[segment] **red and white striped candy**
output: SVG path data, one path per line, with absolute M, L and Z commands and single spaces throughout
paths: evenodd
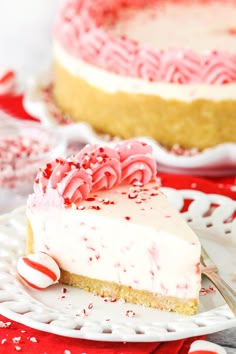
M 59 267 L 53 258 L 46 254 L 47 253 L 40 252 L 26 256 L 20 258 L 17 263 L 17 268 L 18 274 L 23 281 L 29 286 L 33 288 L 42 290 L 55 283 L 59 280 L 60 276 L 60 271 Z
M 206 341 L 202 340 L 198 340 L 198 341 L 193 342 L 188 353 L 191 354 L 226 354 L 226 352 L 224 348 L 216 344 Z

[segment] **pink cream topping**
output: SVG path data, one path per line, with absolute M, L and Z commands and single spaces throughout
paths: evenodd
M 95 191 L 103 189 L 110 189 L 114 186 L 120 183 L 121 173 L 121 166 L 119 158 L 119 154 L 115 150 L 108 147 L 102 147 L 98 145 L 88 145 L 75 157 L 81 165 L 92 177 L 92 190 Z
M 90 175 L 86 171 L 73 161 L 69 161 L 61 159 L 56 159 L 53 163 L 48 163 L 44 169 L 40 170 L 34 184 L 34 191 L 36 194 L 47 193 L 48 189 L 55 189 L 58 191 L 59 195 L 63 197 L 65 206 L 66 205 L 76 204 L 83 199 L 86 199 L 92 188 L 92 180 Z
M 121 182 L 131 184 L 135 182 L 139 182 L 143 184 L 147 184 L 151 180 L 155 179 L 156 175 L 156 163 L 152 157 L 152 147 L 142 142 L 137 141 L 133 140 L 129 140 L 117 146 L 117 150 L 119 154 L 122 168 L 122 173 Z
M 50 163 L 40 170 L 35 180 L 34 187 L 34 193 L 41 196 L 49 193 L 53 190 L 57 191 L 59 196 L 63 198 L 65 206 L 75 205 L 77 207 L 79 202 L 88 198 L 90 192 L 94 192 L 100 190 L 107 190 L 122 183 L 129 184 L 139 183 L 146 184 L 155 179 L 156 175 L 156 163 L 152 156 L 152 148 L 144 143 L 133 140 L 128 140 L 116 146 L 115 148 L 103 147 L 99 145 L 86 145 L 78 154 L 67 159 L 57 159 Z
M 141 9 L 152 4 L 158 5 L 158 1 L 152 0 L 76 0 L 68 0 L 62 7 L 59 13 L 55 24 L 54 35 L 56 39 L 68 53 L 85 61 L 91 64 L 120 75 L 144 79 L 151 82 L 162 82 L 167 83 L 190 84 L 201 83 L 219 85 L 228 84 L 236 82 L 236 53 L 223 50 L 210 50 L 201 54 L 186 48 L 172 48 L 165 50 L 156 49 L 121 35 L 116 35 L 109 31 L 109 21 L 114 22 L 119 16 L 119 11 L 125 8 Z

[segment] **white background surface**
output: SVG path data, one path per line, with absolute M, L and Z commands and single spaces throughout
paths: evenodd
M 40 71 L 50 62 L 51 54 L 51 29 L 54 17 L 61 0 L 0 0 L 0 67 L 17 69 L 17 71 L 27 76 Z

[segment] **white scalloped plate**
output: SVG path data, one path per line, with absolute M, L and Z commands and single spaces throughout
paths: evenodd
M 217 176 L 236 175 L 236 144 L 232 143 L 220 144 L 215 147 L 206 149 L 191 156 L 178 155 L 168 151 L 152 139 L 145 137 L 138 138 L 145 141 L 153 146 L 154 155 L 157 162 L 159 170 L 169 173 L 179 173 L 203 176 Z M 52 81 L 52 74 L 50 69 L 37 77 L 32 78 L 29 82 L 25 93 L 24 102 L 24 107 L 30 114 L 39 119 L 46 126 L 58 126 L 58 119 L 54 118 L 56 116 L 61 115 L 58 108 L 55 116 L 54 116 L 51 109 L 53 105 L 50 99 L 47 103 L 42 99 L 42 89 L 49 86 Z M 78 142 L 89 143 L 100 142 L 109 144 L 109 137 L 98 134 L 87 124 L 83 123 L 73 124 L 71 131 L 74 131 L 74 138 L 78 140 Z
M 140 342 L 159 341 L 167 341 L 216 332 L 228 328 L 236 327 L 236 319 L 218 292 L 208 294 L 200 297 L 199 314 L 192 316 L 179 315 L 137 305 L 110 301 L 78 289 L 66 286 L 67 292 L 63 294 L 63 285 L 57 284 L 43 291 L 32 290 L 23 286 L 17 278 L 15 269 L 17 258 L 24 253 L 25 241 L 25 208 L 23 207 L 0 217 L 0 313 L 11 319 L 37 329 L 65 336 L 95 340 Z M 170 201 L 180 211 L 186 198 L 193 200 L 187 212 L 182 214 L 199 236 L 202 242 L 219 267 L 220 273 L 231 286 L 235 287 L 236 265 L 236 220 L 232 221 L 230 217 L 236 209 L 236 202 L 226 197 L 218 195 L 208 195 L 200 192 L 188 190 L 178 191 L 168 188 L 162 188 Z M 131 310 L 136 314 L 132 317 L 127 317 L 126 310 Z M 210 284 L 204 279 L 203 285 L 207 290 Z M 212 208 L 212 204 L 218 204 L 218 208 Z M 86 309 L 86 316 L 83 315 L 83 309 Z

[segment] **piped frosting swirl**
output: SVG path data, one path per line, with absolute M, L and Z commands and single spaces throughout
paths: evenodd
M 119 154 L 121 163 L 122 174 L 121 181 L 124 183 L 131 184 L 135 182 L 141 182 L 142 184 L 146 184 L 155 177 L 156 173 L 156 164 L 152 156 L 152 150 L 151 146 L 139 141 L 129 140 L 124 143 L 117 146 L 117 150 Z
M 113 148 L 96 145 L 87 145 L 77 154 L 67 159 L 57 159 L 47 165 L 39 171 L 34 184 L 34 194 L 42 196 L 48 194 L 52 190 L 57 191 L 58 195 L 63 198 L 65 206 L 73 205 L 77 206 L 80 201 L 86 199 L 91 192 L 95 192 L 101 190 L 108 190 L 120 184 L 133 184 L 138 182 L 143 185 L 148 183 L 156 178 L 156 163 L 152 156 L 152 148 L 145 143 L 133 140 L 129 140 L 121 143 Z
M 34 186 L 34 190 L 35 194 L 45 194 L 48 190 L 52 189 L 56 189 L 59 195 L 63 197 L 65 205 L 76 204 L 83 199 L 86 199 L 92 188 L 92 179 L 90 175 L 77 163 L 73 161 L 60 159 L 57 159 L 51 163 L 48 163 L 45 168 L 40 170 L 35 181 Z
M 115 150 L 108 147 L 102 147 L 98 145 L 87 145 L 77 156 L 76 154 L 76 159 L 87 172 L 91 174 L 92 180 L 92 190 L 95 191 L 103 189 L 110 189 L 114 186 L 120 183 L 121 175 L 121 164 L 119 158 L 119 154 Z

